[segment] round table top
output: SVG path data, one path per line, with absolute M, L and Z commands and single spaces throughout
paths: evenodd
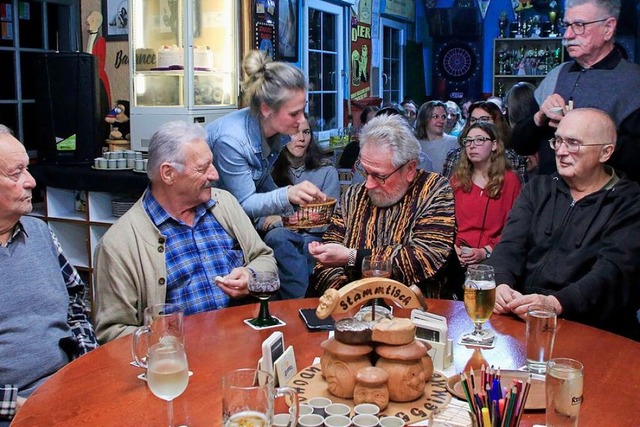
M 186 391 L 174 401 L 174 418 L 176 425 L 207 426 L 219 424 L 221 419 L 221 374 L 234 369 L 255 367 L 261 354 L 261 344 L 275 329 L 283 332 L 286 346 L 294 346 L 298 370 L 308 367 L 321 354 L 320 343 L 327 338 L 327 332 L 308 332 L 298 314 L 300 308 L 317 307 L 317 298 L 271 302 L 270 312 L 286 322 L 285 327 L 255 331 L 242 322 L 258 313 L 258 304 L 230 308 L 185 317 L 186 346 L 190 370 L 194 372 Z M 27 401 L 14 420 L 12 426 L 58 425 L 73 426 L 123 425 L 161 425 L 167 422 L 166 402 L 153 395 L 144 382 L 136 377 L 144 371 L 131 365 L 131 336 L 126 336 L 108 343 L 69 364 L 48 379 Z M 634 368 L 640 351 L 640 343 L 592 327 L 560 319 L 553 356 L 578 359 L 584 366 L 584 400 L 580 414 L 580 426 L 636 426 L 640 419 L 640 405 L 635 404 L 640 391 L 640 371 Z M 461 301 L 428 300 L 430 312 L 445 316 L 448 320 L 449 337 L 454 339 L 454 365 L 444 373 L 451 375 L 485 363 L 504 369 L 515 369 L 525 364 L 524 341 L 526 324 L 518 318 L 494 314 L 484 327 L 495 331 L 497 338 L 495 348 L 480 350 L 456 344 L 459 336 L 474 329 Z M 525 413 L 521 426 L 544 424 L 544 411 Z M 395 315 L 409 317 L 409 311 L 397 310 Z

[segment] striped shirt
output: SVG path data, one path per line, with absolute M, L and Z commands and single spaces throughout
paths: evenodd
M 192 227 L 172 217 L 154 198 L 151 191 L 147 191 L 143 199 L 143 207 L 156 226 L 166 238 L 165 256 L 167 275 L 167 293 L 166 302 L 181 305 L 186 315 L 223 308 L 229 305 L 231 299 L 215 283 L 215 277 L 229 274 L 234 268 L 242 266 L 244 261 L 242 251 L 237 243 L 218 222 L 210 210 L 216 204 L 216 200 L 210 200 L 206 203 L 197 205 Z
M 341 208 L 334 214 L 328 229 L 323 238 L 323 243 L 338 243 L 350 248 L 373 250 L 371 255 L 391 257 L 393 265 L 393 279 L 408 285 L 417 284 L 427 296 L 440 296 L 442 284 L 438 274 L 452 252 L 456 229 L 453 192 L 447 179 L 438 174 L 419 170 L 416 177 L 401 200 L 390 207 L 382 208 L 373 205 L 363 184 L 356 184 L 349 187 L 342 198 Z M 315 270 L 316 288 L 320 295 L 328 288 L 339 288 L 354 280 L 359 279 L 360 268 L 328 267 L 317 264 Z

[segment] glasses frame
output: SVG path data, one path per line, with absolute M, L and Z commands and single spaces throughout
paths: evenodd
M 559 149 L 562 144 L 564 144 L 568 153 L 575 154 L 579 152 L 581 147 L 586 146 L 598 146 L 611 145 L 614 143 L 585 143 L 579 142 L 573 145 L 568 145 L 567 140 L 578 141 L 572 138 L 564 139 L 560 137 L 553 137 L 548 140 L 550 146 L 555 152 Z M 559 139 L 559 141 L 556 145 L 556 143 Z M 572 147 L 578 147 L 576 148 L 570 148 Z
M 478 147 L 483 145 L 488 141 L 494 141 L 492 138 L 488 137 L 484 137 L 468 138 L 466 137 L 462 139 L 462 142 L 464 147 L 468 147 L 472 145 Z M 477 140 L 479 139 L 482 138 L 482 142 L 478 143 Z
M 475 118 L 477 117 L 470 116 L 469 119 L 470 124 L 473 124 L 477 122 L 488 123 L 494 123 L 494 121 L 493 117 L 489 116 L 482 116 Z
M 566 31 L 569 27 L 576 36 L 583 35 L 586 30 L 586 26 L 595 23 L 607 21 L 610 17 L 605 18 L 591 21 L 584 22 L 578 21 L 571 22 L 561 21 L 558 24 L 559 28 Z
M 371 174 L 366 171 L 363 167 L 361 161 L 358 159 L 355 165 L 355 169 L 363 176 L 366 181 L 370 175 L 376 182 L 383 186 L 389 178 L 409 163 L 407 162 L 403 164 L 390 173 L 385 175 L 381 175 L 373 173 Z

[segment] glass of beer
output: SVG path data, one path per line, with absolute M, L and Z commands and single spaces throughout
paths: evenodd
M 578 419 L 583 393 L 583 365 L 579 362 L 575 360 L 566 358 L 553 358 L 547 364 L 547 370 L 545 380 L 546 402 L 546 427 L 573 427 L 578 426 Z
M 297 391 L 290 387 L 275 387 L 273 376 L 266 372 L 254 369 L 239 369 L 224 374 L 222 378 L 222 426 L 227 427 L 270 427 L 273 421 L 274 401 L 276 397 L 285 397 L 289 399 L 290 405 L 291 425 L 296 426 L 298 418 L 298 396 Z
M 392 261 L 389 257 L 375 256 L 372 255 L 363 257 L 361 272 L 362 270 L 362 277 L 365 278 L 377 277 L 386 278 L 391 278 L 392 274 Z M 384 302 L 384 300 L 380 298 L 376 298 L 371 301 L 372 312 L 372 320 L 375 320 L 376 316 L 376 306 L 379 306 L 389 308 Z
M 482 325 L 490 318 L 494 307 L 496 295 L 496 286 L 493 267 L 488 265 L 471 265 L 467 269 L 464 287 L 464 304 L 468 315 L 474 323 L 474 331 L 463 335 L 460 340 L 466 344 L 474 344 L 491 345 L 495 336 L 493 332 L 489 330 L 482 329 Z

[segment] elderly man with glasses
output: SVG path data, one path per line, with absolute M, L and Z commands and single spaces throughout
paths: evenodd
M 639 301 L 640 264 L 637 259 L 640 249 L 640 185 L 617 175 L 614 169 L 605 164 L 617 149 L 615 123 L 611 117 L 603 111 L 594 109 L 573 109 L 563 118 L 549 143 L 555 154 L 557 173 L 553 175 L 536 177 L 525 186 L 511 211 L 500 242 L 496 247 L 488 263 L 495 267 L 497 290 L 494 312 L 502 314 L 513 313 L 523 317 L 531 304 L 542 304 L 554 307 L 560 316 L 640 340 L 640 326 L 636 317 Z
M 341 209 L 335 213 L 322 241 L 309 244 L 309 253 L 318 260 L 312 284 L 320 295 L 328 288 L 339 288 L 352 281 L 361 278 L 361 261 L 367 255 L 390 258 L 393 266 L 392 278 L 408 285 L 418 285 L 426 296 L 451 298 L 454 290 L 447 288 L 445 267 L 452 254 L 456 227 L 455 222 L 453 193 L 447 179 L 438 174 L 418 169 L 420 146 L 405 118 L 396 115 L 375 117 L 364 126 L 360 135 L 360 170 L 365 178 L 365 182 L 352 185 L 342 197 Z
M 511 146 L 521 155 L 532 155 L 539 151 L 547 154 L 541 154 L 541 169 L 553 170 L 553 156 L 546 142 L 553 134 L 565 112 L 572 108 L 597 108 L 606 112 L 614 119 L 618 133 L 617 148 L 608 163 L 618 171 L 624 173 L 628 178 L 636 181 L 640 181 L 640 142 L 640 96 L 640 67 L 625 60 L 613 41 L 621 8 L 621 0 L 566 0 L 565 15 L 559 26 L 564 29 L 563 42 L 569 55 L 573 60 L 560 65 L 550 72 L 535 91 L 536 100 L 540 108 L 534 115 L 523 120 L 514 127 Z

